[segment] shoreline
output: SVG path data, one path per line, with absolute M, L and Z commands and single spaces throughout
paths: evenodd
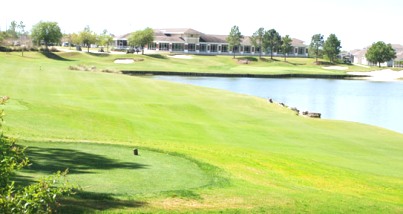
M 341 79 L 360 78 L 364 78 L 371 77 L 368 75 L 344 74 L 337 75 L 331 74 L 250 74 L 228 73 L 219 73 L 197 72 L 185 72 L 163 71 L 141 71 L 125 70 L 121 70 L 122 74 L 128 75 L 139 76 L 149 75 L 170 76 L 184 76 L 207 77 L 232 77 L 255 78 L 310 78 L 333 79 Z
M 381 70 L 366 72 L 349 72 L 346 74 L 352 75 L 356 75 L 356 78 L 358 78 L 371 81 L 396 81 L 403 80 L 403 70 L 401 71 L 394 71 L 390 69 L 385 69 Z

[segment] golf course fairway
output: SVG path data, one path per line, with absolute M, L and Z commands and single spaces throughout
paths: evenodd
M 62 208 L 63 213 L 81 213 L 101 211 L 108 213 L 188 213 L 392 213 L 403 213 L 403 135 L 381 128 L 358 123 L 307 118 L 298 116 L 288 109 L 260 98 L 224 91 L 119 74 L 112 71 L 144 69 L 188 71 L 205 69 L 216 72 L 222 70 L 241 71 L 244 65 L 238 65 L 229 57 L 200 56 L 188 61 L 169 57 L 139 56 L 145 61 L 129 65 L 112 63 L 117 56 L 80 53 L 52 53 L 51 57 L 45 54 L 28 52 L 22 57 L 20 53 L 0 53 L 0 96 L 6 95 L 11 98 L 4 107 L 5 113 L 4 134 L 16 138 L 20 144 L 27 146 L 33 165 L 23 171 L 21 177 L 29 180 L 59 170 L 69 169 L 68 179 L 82 187 L 82 192 L 65 199 Z M 306 73 L 335 73 L 313 66 L 297 58 L 302 65 L 277 62 L 273 63 L 273 73 L 301 72 Z M 270 73 L 271 63 L 256 62 L 247 68 L 247 72 Z M 97 68 L 89 71 L 70 68 L 78 65 Z M 139 148 L 140 156 L 133 156 L 133 148 Z

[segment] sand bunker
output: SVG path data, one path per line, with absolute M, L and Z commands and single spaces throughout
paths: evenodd
M 323 69 L 332 70 L 347 70 L 348 68 L 349 67 L 339 66 L 325 66 L 327 67 L 322 67 Z
M 129 64 L 134 63 L 134 60 L 132 59 L 116 59 L 114 62 L 114 63 L 119 64 Z
M 187 59 L 191 59 L 194 57 L 187 55 L 169 55 L 171 56 L 167 56 L 172 58 Z
M 394 71 L 390 69 L 384 69 L 386 70 L 381 70 L 369 72 L 348 72 L 348 74 L 355 75 L 365 75 L 370 76 L 363 79 L 365 79 L 373 81 L 392 81 L 403 80 L 403 71 Z

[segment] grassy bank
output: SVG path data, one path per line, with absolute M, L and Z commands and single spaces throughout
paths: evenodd
M 101 54 L 73 52 L 57 52 L 46 56 L 49 58 L 65 62 L 69 65 L 74 66 L 82 65 L 89 66 L 95 66 L 100 70 L 106 70 L 117 71 L 121 70 L 144 71 L 162 71 L 185 72 L 227 73 L 236 74 L 313 74 L 336 75 L 344 74 L 348 71 L 370 71 L 378 68 L 367 68 L 351 65 L 338 65 L 349 68 L 346 71 L 322 69 L 329 63 L 323 61 L 324 65 L 316 65 L 313 58 L 287 58 L 286 63 L 283 58 L 275 57 L 272 61 L 270 58 L 248 57 L 238 57 L 234 59 L 230 56 L 214 56 L 190 55 L 190 59 L 175 58 L 170 55 L 153 54 L 149 55 L 127 54 Z M 114 64 L 115 59 L 133 59 L 136 61 L 131 64 Z M 238 59 L 248 59 L 250 64 L 239 64 Z M 26 53 L 28 57 L 35 58 L 39 54 L 33 53 Z M 19 55 L 19 53 L 11 53 L 14 55 Z
M 310 212 L 333 213 L 398 213 L 403 211 L 402 189 L 403 165 L 403 135 L 386 130 L 361 124 L 339 121 L 318 120 L 296 116 L 290 111 L 263 99 L 213 89 L 209 89 L 110 73 L 69 70 L 68 66 L 83 64 L 101 69 L 121 70 L 139 65 L 138 69 L 180 70 L 205 68 L 210 71 L 237 72 L 253 71 L 270 72 L 290 72 L 295 65 L 266 67 L 268 62 L 257 62 L 255 66 L 239 65 L 229 57 L 217 57 L 195 56 L 192 62 L 181 59 L 135 56 L 145 58 L 144 64 L 118 65 L 113 63 L 114 59 L 123 56 L 104 56 L 73 53 L 60 53 L 50 58 L 37 53 L 30 53 L 23 57 L 0 53 L 1 75 L 0 95 L 9 95 L 12 99 L 6 106 L 6 133 L 24 140 L 23 144 L 33 147 L 32 155 L 42 166 L 24 175 L 34 177 L 46 172 L 43 168 L 47 165 L 63 165 L 49 157 L 53 155 L 60 156 L 59 161 L 70 160 L 71 178 L 83 184 L 83 191 L 90 192 L 83 196 L 66 200 L 76 206 L 65 208 L 74 211 L 105 209 L 109 212 L 268 212 L 281 213 Z M 93 161 L 81 162 L 82 156 L 70 156 L 83 154 L 111 168 L 105 171 L 93 165 Z M 146 150 L 138 160 L 124 154 L 135 146 Z M 296 65 L 295 72 L 332 72 L 308 64 L 305 70 Z M 148 173 L 132 168 L 137 165 L 156 166 Z M 115 179 L 121 179 L 125 185 L 133 186 L 134 190 L 128 191 L 128 187 L 116 185 Z M 226 180 L 225 184 L 210 185 L 215 179 Z M 78 166 L 87 166 L 87 173 L 73 173 L 83 169 Z M 112 205 L 99 208 L 97 201 Z M 117 174 L 110 174 L 109 170 L 116 170 Z

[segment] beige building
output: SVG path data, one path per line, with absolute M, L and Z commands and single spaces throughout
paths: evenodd
M 216 55 L 230 55 L 234 53 L 230 50 L 228 42 L 226 41 L 227 35 L 217 35 L 205 34 L 190 28 L 171 28 L 169 29 L 154 29 L 154 42 L 148 45 L 145 49 L 147 51 L 162 51 L 174 53 Z M 259 48 L 253 46 L 249 36 L 245 36 L 242 41 L 240 47 L 235 47 L 235 51 L 237 55 L 259 55 Z M 286 55 L 289 57 L 308 57 L 308 47 L 303 41 L 296 39 L 292 39 L 292 50 Z M 126 49 L 128 46 L 127 39 L 130 34 L 127 34 L 120 37 L 116 37 L 114 40 L 114 47 L 117 49 Z M 283 53 L 273 52 L 273 56 L 283 56 Z M 263 51 L 262 55 L 270 55 L 270 52 Z
M 388 67 L 401 67 L 402 65 L 401 61 L 403 61 L 403 45 L 397 44 L 392 44 L 392 48 L 395 49 L 397 58 L 393 60 L 387 62 L 381 63 L 381 66 Z M 372 66 L 377 66 L 366 59 L 365 55 L 369 47 L 368 48 L 354 50 L 350 52 L 353 57 L 352 63 L 357 64 Z

